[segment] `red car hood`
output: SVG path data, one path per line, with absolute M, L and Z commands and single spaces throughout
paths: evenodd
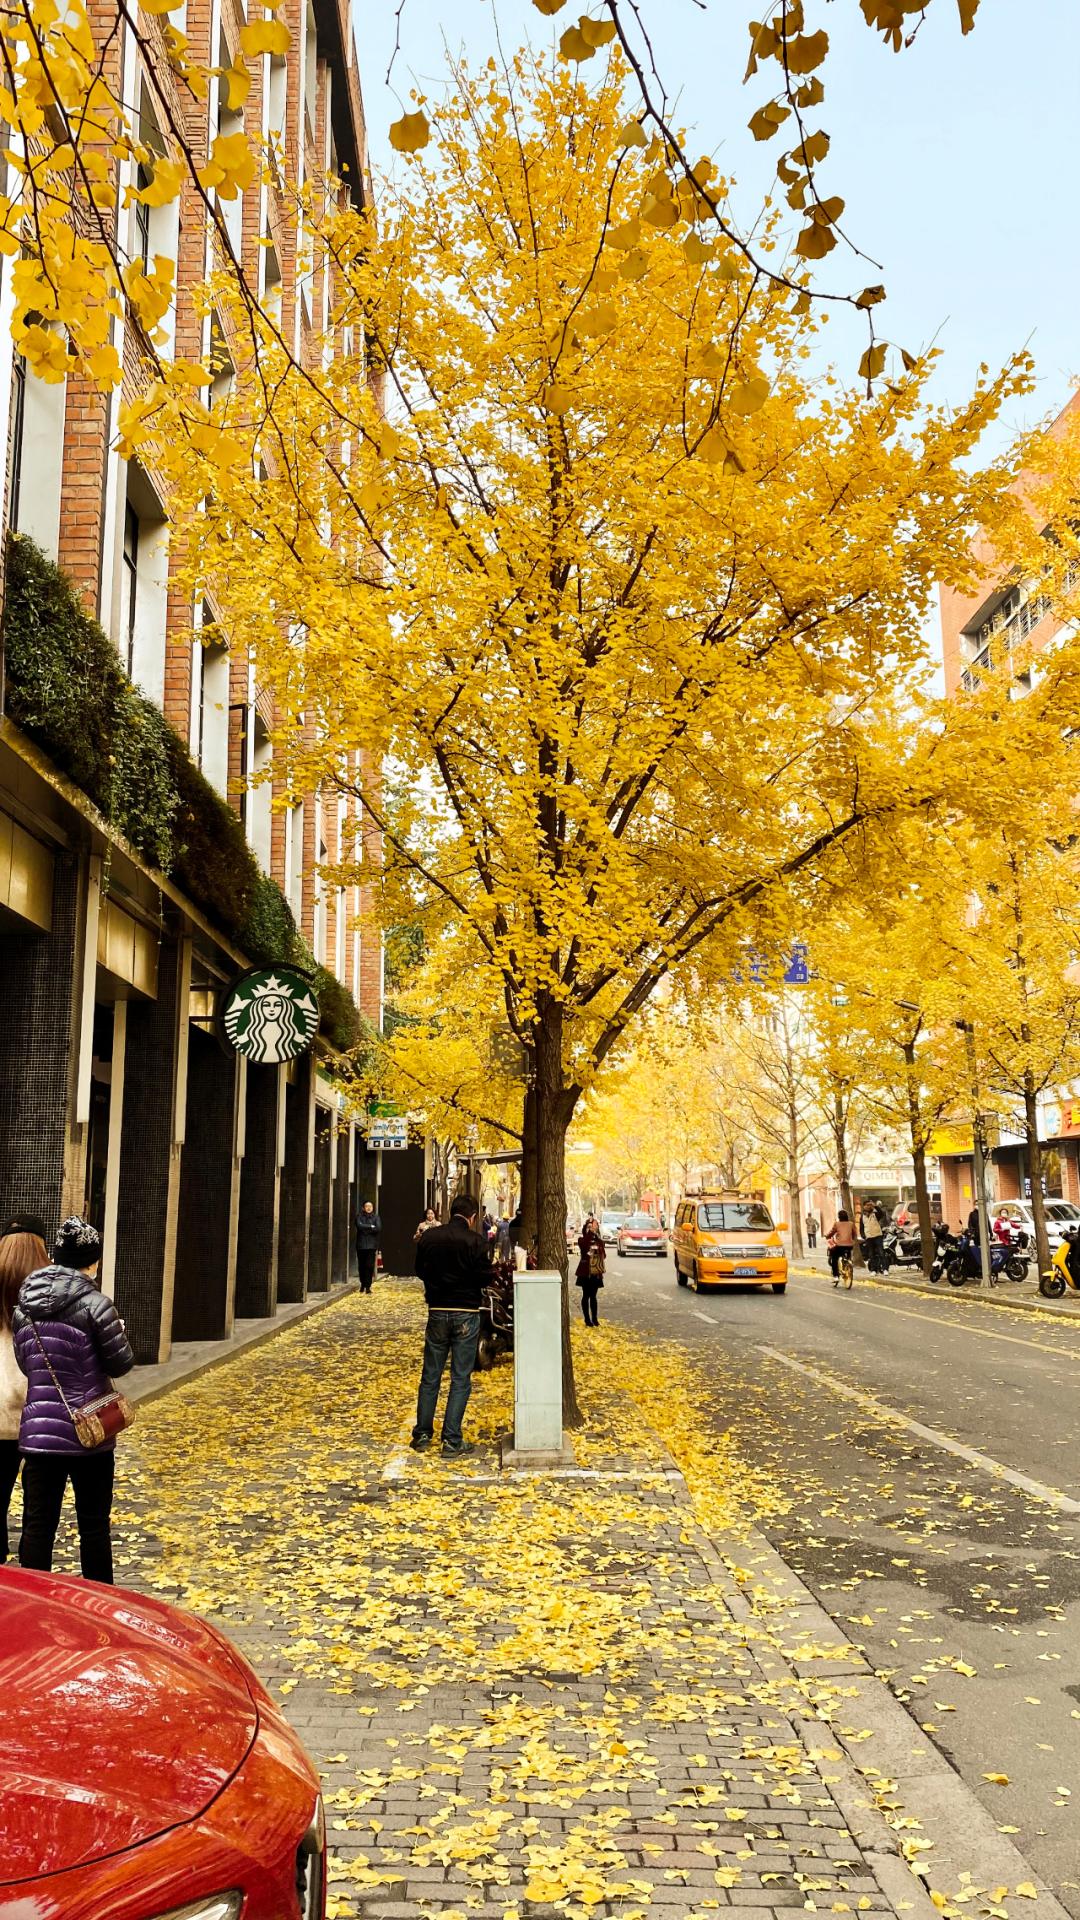
M 257 1711 L 239 1660 L 202 1623 L 161 1604 L 93 1583 L 0 1568 L 0 1884 L 71 1869 L 140 1843 L 201 1814 L 242 1764 L 257 1730 Z

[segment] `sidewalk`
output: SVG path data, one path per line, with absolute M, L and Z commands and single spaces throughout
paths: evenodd
M 943 1282 L 930 1285 L 919 1268 L 894 1267 L 885 1275 L 871 1275 L 864 1266 L 856 1270 L 856 1285 L 867 1284 L 925 1294 L 931 1297 L 967 1301 L 1049 1314 L 1059 1318 L 1080 1320 L 1080 1295 L 1067 1294 L 1060 1299 L 1048 1299 L 1040 1294 L 1032 1262 L 1030 1279 L 1020 1283 L 1006 1282 L 987 1288 L 970 1282 L 957 1289 Z M 792 1273 L 829 1275 L 827 1258 L 819 1241 L 818 1249 L 791 1260 Z
M 656 1349 L 611 1326 L 575 1332 L 581 1389 L 591 1420 L 568 1477 L 500 1475 L 494 1441 L 510 1420 L 511 1369 L 480 1378 L 467 1421 L 479 1447 L 466 1461 L 412 1455 L 406 1444 L 422 1316 L 413 1288 L 391 1281 L 370 1298 L 355 1296 L 147 1407 L 122 1454 L 117 1576 L 212 1616 L 244 1647 L 305 1738 L 324 1775 L 333 1859 L 331 1916 L 508 1920 L 559 1914 L 706 1920 L 727 1907 L 761 1920 L 804 1909 L 931 1920 L 959 1893 L 993 1885 L 999 1914 L 1026 1908 L 1032 1873 L 899 1704 L 743 1517 L 767 1495 L 724 1439 L 711 1438 L 674 1349 Z M 928 1861 L 933 1904 L 906 1862 Z M 1040 1891 L 1040 1920 L 1064 1920 L 1056 1900 Z

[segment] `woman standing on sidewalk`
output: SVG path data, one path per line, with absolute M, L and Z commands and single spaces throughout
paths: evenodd
M 79 1537 L 81 1571 L 85 1578 L 112 1585 L 113 1571 L 110 1523 L 114 1472 L 114 1438 L 88 1449 L 79 1442 L 70 1411 L 111 1393 L 111 1376 L 127 1374 L 135 1360 L 116 1309 L 95 1284 L 102 1246 L 97 1230 L 78 1216 L 64 1221 L 53 1249 L 53 1262 L 30 1274 L 23 1284 L 14 1317 L 15 1356 L 28 1384 L 20 1430 L 24 1515 L 19 1555 L 21 1566 L 49 1572 L 67 1481 L 72 1483 Z
M 583 1320 L 588 1327 L 599 1325 L 597 1294 L 604 1284 L 606 1254 L 598 1220 L 591 1215 L 586 1218 L 578 1243 L 581 1255 L 575 1274 L 576 1285 L 581 1289 Z
M 15 1219 L 4 1230 L 0 1242 L 0 1563 L 7 1560 L 9 1551 L 8 1518 L 10 1503 L 20 1466 L 19 1431 L 26 1394 L 26 1382 L 15 1356 L 12 1322 L 21 1286 L 31 1272 L 47 1263 L 48 1257 L 40 1221 Z
M 355 1236 L 360 1292 L 370 1294 L 376 1269 L 379 1243 L 381 1236 L 381 1218 L 372 1201 L 368 1199 L 363 1202 L 356 1216 Z

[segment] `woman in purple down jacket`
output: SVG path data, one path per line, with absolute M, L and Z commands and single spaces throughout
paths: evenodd
M 79 1536 L 82 1576 L 111 1585 L 113 1577 L 110 1525 L 114 1464 L 114 1439 L 88 1450 L 81 1445 L 64 1402 L 74 1409 L 111 1392 L 112 1377 L 128 1373 L 135 1360 L 116 1309 L 95 1283 L 102 1245 L 96 1229 L 76 1216 L 64 1221 L 54 1246 L 53 1263 L 27 1276 L 12 1320 L 16 1360 L 28 1381 L 18 1443 L 23 1457 L 23 1525 L 19 1554 L 21 1566 L 49 1572 L 67 1481 L 72 1482 Z

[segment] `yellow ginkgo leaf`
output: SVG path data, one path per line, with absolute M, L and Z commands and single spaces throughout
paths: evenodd
M 404 115 L 390 126 L 388 135 L 390 143 L 394 150 L 406 154 L 420 151 L 428 144 L 430 137 L 430 126 L 426 116 L 421 110 Z
M 770 383 L 764 376 L 754 376 L 735 387 L 727 399 L 726 403 L 729 409 L 737 414 L 748 415 L 759 410 L 769 397 Z
M 250 59 L 265 54 L 280 56 L 287 52 L 290 42 L 289 30 L 282 21 L 272 18 L 249 22 L 240 29 L 240 42 L 243 53 Z
M 982 1776 L 987 1782 L 1003 1786 L 1009 1784 L 1009 1777 L 1006 1773 L 992 1772 L 987 1772 Z

